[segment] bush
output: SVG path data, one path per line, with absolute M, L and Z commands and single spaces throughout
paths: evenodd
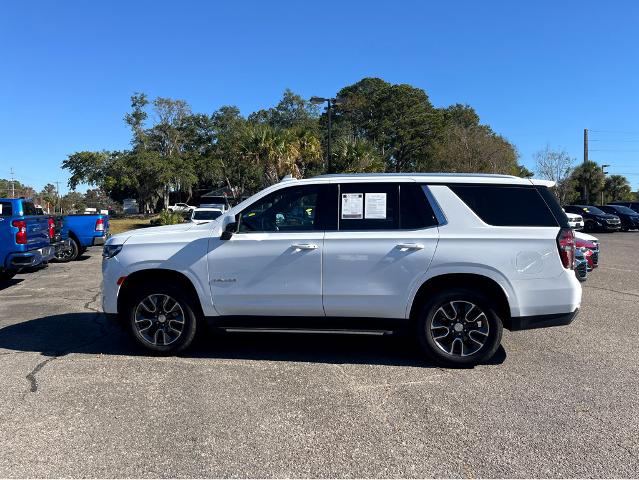
M 182 215 L 178 213 L 172 213 L 167 210 L 163 210 L 158 217 L 154 218 L 150 221 L 151 225 L 171 225 L 183 223 L 184 219 Z

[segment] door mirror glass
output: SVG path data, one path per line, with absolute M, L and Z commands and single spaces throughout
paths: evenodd
M 234 222 L 230 222 L 232 223 L 227 224 L 220 238 L 222 240 L 229 240 L 232 238 L 233 234 L 237 232 L 238 223 Z

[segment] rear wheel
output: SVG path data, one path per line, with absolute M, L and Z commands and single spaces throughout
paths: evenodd
M 57 254 L 56 257 L 60 262 L 68 262 L 77 259 L 80 253 L 80 249 L 78 244 L 76 240 L 70 237 L 70 245 L 63 259 L 59 258 Z
M 503 329 L 502 322 L 496 314 L 492 301 L 483 294 L 462 288 L 442 292 L 436 295 L 424 306 L 417 319 L 417 335 L 422 350 L 437 363 L 447 366 L 458 367 L 474 366 L 492 357 L 500 345 Z
M 194 301 L 180 289 L 170 285 L 151 284 L 138 287 L 131 295 L 126 312 L 130 328 L 134 338 L 141 346 L 155 353 L 162 354 L 175 354 L 187 348 L 192 342 L 195 336 L 197 323 Z
M 62 263 L 66 263 L 77 258 L 78 252 L 77 243 L 71 239 L 70 240 L 69 245 L 65 247 L 56 253 L 55 257 L 56 261 Z

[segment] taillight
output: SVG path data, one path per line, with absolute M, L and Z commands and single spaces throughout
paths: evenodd
M 573 230 L 570 228 L 561 228 L 557 237 L 557 244 L 561 260 L 564 268 L 574 269 L 575 249 L 575 238 Z
M 52 239 L 54 238 L 55 234 L 55 223 L 53 218 L 49 216 L 48 221 L 48 226 L 49 238 Z
M 105 229 L 104 220 L 100 218 L 96 220 L 95 229 L 95 231 L 104 231 Z
M 22 220 L 14 220 L 11 225 L 19 230 L 16 234 L 15 240 L 16 244 L 27 244 L 27 226 L 26 221 Z

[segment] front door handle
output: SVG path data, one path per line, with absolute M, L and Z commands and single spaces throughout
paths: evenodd
M 402 244 L 397 244 L 397 247 L 401 249 L 412 250 L 420 250 L 424 248 L 424 244 L 412 243 L 400 243 Z
M 293 244 L 292 247 L 296 249 L 303 250 L 314 250 L 318 248 L 319 247 L 315 244 Z

